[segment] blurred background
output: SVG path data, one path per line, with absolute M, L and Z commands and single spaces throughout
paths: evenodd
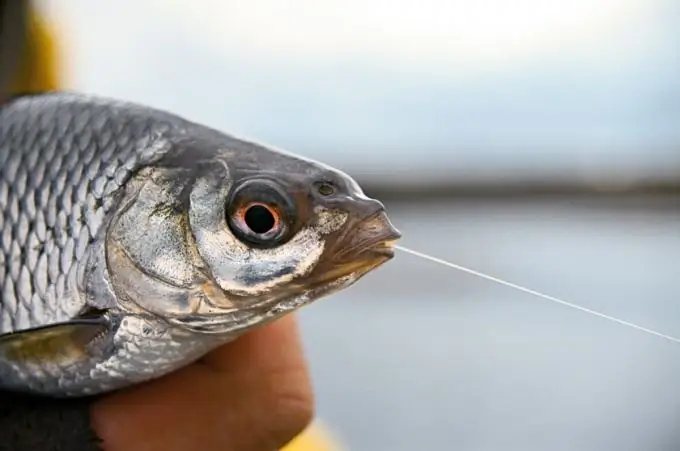
M 44 0 L 36 3 L 58 32 L 66 88 L 132 100 L 163 108 L 227 132 L 261 141 L 332 164 L 354 175 L 371 194 L 384 199 L 408 246 L 671 335 L 680 333 L 680 0 L 408 0 L 278 1 Z M 348 451 L 460 450 L 489 451 L 575 450 L 660 451 L 680 449 L 680 346 L 670 342 L 400 253 L 392 262 L 348 290 L 306 308 L 300 313 L 318 397 L 319 416 Z

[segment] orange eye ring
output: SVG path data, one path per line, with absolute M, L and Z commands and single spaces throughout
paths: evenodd
M 296 223 L 297 211 L 295 201 L 283 188 L 273 181 L 268 179 L 247 179 L 234 188 L 225 202 L 226 223 L 237 239 L 250 246 L 257 248 L 271 248 L 282 244 L 290 238 Z
M 254 235 L 259 236 L 276 235 L 281 231 L 282 225 L 282 215 L 277 207 L 260 202 L 250 202 L 238 208 L 236 212 L 236 218 L 237 222 L 242 229 L 247 232 Z

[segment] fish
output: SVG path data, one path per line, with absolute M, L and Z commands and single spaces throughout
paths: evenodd
M 328 165 L 274 147 L 224 133 L 163 110 L 125 100 L 75 92 L 64 91 L 18 96 L 0 106 L 0 389 L 63 398 L 102 394 L 161 377 L 200 359 L 203 355 L 251 330 L 352 285 L 393 258 L 395 244 L 401 237 L 380 201 L 366 195 L 353 177 Z

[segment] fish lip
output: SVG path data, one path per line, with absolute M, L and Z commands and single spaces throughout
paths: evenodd
M 321 288 L 325 286 L 331 286 L 336 282 L 354 274 L 357 280 L 367 274 L 381 266 L 388 261 L 392 259 L 394 255 L 394 251 L 387 247 L 380 247 L 380 249 L 376 248 L 368 249 L 361 253 L 361 257 L 334 264 L 332 267 L 334 270 L 330 276 L 327 275 L 311 282 L 306 287 L 313 290 Z
M 348 276 L 357 275 L 357 280 L 365 275 L 381 266 L 393 258 L 395 254 L 395 250 L 392 244 L 399 238 L 389 238 L 387 239 L 373 240 L 360 248 L 357 252 L 352 252 L 349 258 L 339 260 L 329 261 L 321 272 L 320 276 L 308 281 L 307 285 L 307 289 L 314 289 L 319 288 L 325 285 L 330 285 Z
M 362 256 L 365 254 L 369 254 L 376 257 L 380 256 L 389 258 L 390 259 L 394 257 L 395 253 L 394 244 L 401 236 L 393 238 L 388 238 L 380 241 L 372 245 L 367 246 L 364 250 L 360 251 L 359 255 Z
M 374 214 L 364 219 L 357 224 L 357 231 L 348 237 L 344 237 L 341 241 L 350 240 L 351 245 L 335 254 L 333 260 L 337 262 L 344 262 L 348 260 L 364 259 L 364 257 L 373 258 L 381 256 L 390 259 L 394 256 L 394 243 L 399 240 L 402 236 L 401 232 L 392 225 L 384 210 L 380 210 Z M 370 234 L 366 237 L 357 239 L 357 237 L 366 232 L 362 227 L 375 221 L 378 221 L 380 228 L 379 232 Z M 338 243 L 338 248 L 343 243 Z

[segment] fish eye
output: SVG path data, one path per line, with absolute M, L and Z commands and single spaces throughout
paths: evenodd
M 289 197 L 275 184 L 267 180 L 249 180 L 235 189 L 228 202 L 226 212 L 228 225 L 237 238 L 243 242 L 259 247 L 271 247 L 281 244 L 289 237 L 292 223 L 295 216 L 293 204 Z

